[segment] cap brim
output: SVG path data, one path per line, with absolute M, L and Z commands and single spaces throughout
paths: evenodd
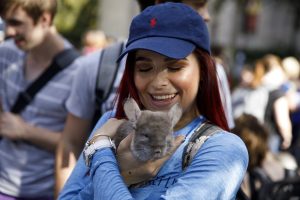
M 190 54 L 192 53 L 196 46 L 192 43 L 191 42 L 175 38 L 159 37 L 149 37 L 145 38 L 139 39 L 130 43 L 122 53 L 119 58 L 118 61 L 120 61 L 125 55 L 131 51 L 133 51 L 139 49 L 149 50 L 161 54 L 170 58 L 178 59 L 182 59 L 186 57 Z

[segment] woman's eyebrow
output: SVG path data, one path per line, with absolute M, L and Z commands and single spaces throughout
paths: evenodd
M 136 56 L 135 60 L 136 62 L 139 61 L 150 61 L 152 60 L 148 58 L 143 56 Z
M 187 60 L 187 58 L 177 59 L 166 57 L 164 60 L 168 62 L 172 62 L 185 61 Z
M 166 62 L 174 62 L 187 61 L 187 58 L 177 59 L 167 57 L 163 60 Z M 136 56 L 135 61 L 150 61 L 152 60 L 148 58 L 143 56 Z
M 167 58 L 163 60 L 167 63 L 174 63 L 183 62 L 187 62 L 187 59 L 186 58 L 180 59 Z

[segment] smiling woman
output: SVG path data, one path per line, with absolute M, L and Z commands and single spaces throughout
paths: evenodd
M 126 65 L 119 89 L 116 111 L 104 114 L 97 124 L 89 141 L 95 142 L 93 146 L 88 142 L 83 153 L 88 163 L 87 167 L 81 157 L 78 161 L 77 165 L 59 197 L 61 199 L 71 199 L 75 197 L 101 199 L 181 199 L 185 200 L 198 199 L 234 199 L 241 183 L 248 164 L 248 154 L 244 144 L 240 138 L 229 132 L 219 92 L 215 65 L 210 53 L 208 30 L 204 21 L 200 15 L 190 7 L 179 3 L 166 3 L 147 8 L 141 14 L 134 18 L 131 24 L 129 38 L 125 49 L 120 58 L 127 55 Z M 177 139 L 169 154 L 161 158 L 142 162 L 134 157 L 130 149 L 130 144 L 134 136 L 130 135 L 121 142 L 115 154 L 109 139 L 114 137 L 118 128 L 126 118 L 123 103 L 129 97 L 133 98 L 141 110 L 167 111 L 177 103 L 182 109 L 182 116 L 174 127 L 173 137 Z M 184 171 L 182 167 L 182 157 L 184 153 L 184 149 L 195 130 L 207 120 L 222 128 L 205 142 L 194 157 L 190 165 Z M 153 122 L 149 120 L 149 124 Z
M 135 56 L 136 58 L 134 70 L 134 83 L 138 91 L 138 96 L 142 107 L 151 110 L 168 110 L 173 105 L 179 102 L 185 111 L 185 113 L 181 120 L 182 121 L 188 122 L 195 118 L 199 114 L 197 108 L 195 101 L 198 90 L 198 84 L 200 81 L 200 69 L 195 55 L 192 54 L 183 59 L 173 59 L 151 51 L 143 50 L 137 50 Z M 187 124 L 181 124 L 177 123 L 177 129 L 183 127 Z M 196 84 L 190 84 L 191 82 Z
M 176 102 L 181 102 L 181 105 L 185 110 L 188 105 L 194 104 L 198 88 L 198 84 L 190 84 L 190 82 L 198 83 L 200 79 L 199 67 L 195 55 L 192 54 L 181 60 L 170 59 L 160 54 L 151 51 L 141 50 L 137 50 L 136 57 L 136 65 L 134 69 L 134 81 L 138 91 L 139 91 L 139 98 L 143 106 L 151 110 L 165 110 L 169 109 L 171 104 L 172 106 Z M 196 110 L 196 104 L 192 107 Z M 145 58 L 142 62 L 141 58 Z

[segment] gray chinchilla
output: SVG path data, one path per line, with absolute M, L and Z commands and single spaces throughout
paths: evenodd
M 173 128 L 177 123 L 181 117 L 182 113 L 182 110 L 178 103 L 173 106 L 168 112 L 164 111 L 159 111 L 141 110 L 133 98 L 128 98 L 125 102 L 124 106 L 124 110 L 128 119 L 129 120 L 120 125 L 117 131 L 115 138 L 114 138 L 116 146 L 130 133 L 134 133 L 133 139 L 131 143 L 131 150 L 133 154 L 138 160 L 142 161 L 146 161 L 152 159 L 157 159 L 163 157 L 170 149 L 173 145 L 174 141 L 173 132 Z

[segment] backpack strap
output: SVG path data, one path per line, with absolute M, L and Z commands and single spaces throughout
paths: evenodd
M 182 160 L 182 169 L 185 170 L 187 166 L 189 166 L 192 161 L 193 158 L 206 140 L 210 137 L 217 132 L 221 131 L 222 129 L 215 125 L 214 125 L 208 121 L 205 121 L 197 128 L 196 129 L 192 135 L 187 145 L 185 146 Z
M 216 133 L 223 130 L 221 128 L 215 125 L 208 121 L 205 121 L 195 130 L 188 143 L 183 151 L 182 165 L 182 169 L 184 170 L 189 166 L 192 161 L 193 158 L 204 143 L 206 140 Z M 236 196 L 236 200 L 249 200 L 249 199 L 242 189 L 241 186 L 238 191 Z
M 80 56 L 79 52 L 73 48 L 69 48 L 64 50 L 56 55 L 48 68 L 32 83 L 27 87 L 25 91 L 19 93 L 18 97 L 15 103 L 11 109 L 11 112 L 16 114 L 22 112 L 27 105 L 32 101 L 37 93 L 59 72 L 64 69 L 72 63 L 76 58 Z
M 118 42 L 102 50 L 102 54 L 101 54 L 98 68 L 98 72 L 96 80 L 96 104 L 98 107 L 97 109 L 101 110 L 101 105 L 108 97 L 113 87 L 114 81 L 119 67 L 119 63 L 117 63 L 117 60 L 121 53 L 123 49 L 124 43 L 122 42 Z

